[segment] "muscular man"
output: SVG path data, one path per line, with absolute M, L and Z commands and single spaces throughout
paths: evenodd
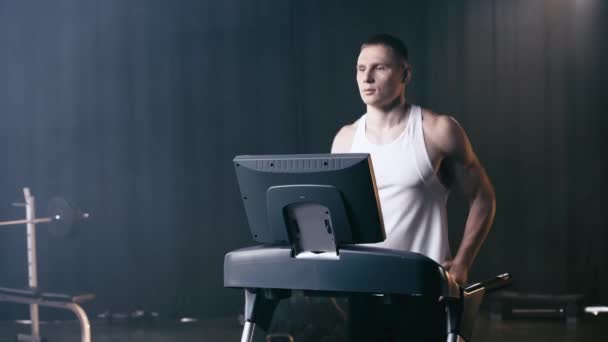
M 337 134 L 332 144 L 332 153 L 370 153 L 380 200 L 387 238 L 380 245 L 390 248 L 417 252 L 428 256 L 444 266 L 461 286 L 466 285 L 470 268 L 491 226 L 495 211 L 495 195 L 488 176 L 475 154 L 463 128 L 450 116 L 438 114 L 407 102 L 406 97 L 406 88 L 412 77 L 412 69 L 408 61 L 407 47 L 397 38 L 383 33 L 370 38 L 362 44 L 356 67 L 356 77 L 360 95 L 367 108 L 367 112 L 352 124 L 344 126 Z M 448 243 L 446 206 L 448 193 L 451 188 L 460 189 L 469 201 L 469 211 L 462 240 L 455 256 L 451 257 Z
M 454 119 L 408 103 L 406 99 L 406 88 L 412 77 L 412 69 L 408 61 L 407 48 L 400 40 L 389 35 L 376 35 L 362 44 L 356 67 L 357 81 L 361 97 L 368 111 L 355 122 L 342 128 L 333 140 L 332 153 L 370 153 L 387 237 L 380 245 L 389 248 L 418 252 L 428 256 L 444 266 L 461 286 L 466 285 L 469 270 L 491 226 L 495 209 L 495 196 L 489 179 L 475 154 L 463 129 Z M 386 306 L 380 297 L 355 297 L 350 300 L 348 341 L 438 341 L 445 337 L 445 322 L 440 321 L 444 316 L 436 299 L 413 297 L 406 302 Z M 469 200 L 469 213 L 462 242 L 453 259 L 448 246 L 446 204 L 448 192 L 451 188 L 461 189 Z M 339 319 L 328 303 L 323 302 L 313 316 L 302 320 L 303 324 L 315 331 Z M 282 316 L 292 317 L 305 308 L 294 300 L 293 311 Z M 337 300 L 331 300 L 337 312 L 344 313 Z M 274 331 L 290 331 L 276 323 Z M 320 338 L 306 339 L 303 332 L 296 340 L 321 340 Z M 325 340 L 335 340 L 335 335 Z M 284 306 L 285 311 L 293 307 Z

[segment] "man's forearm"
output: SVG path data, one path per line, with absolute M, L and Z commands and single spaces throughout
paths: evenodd
M 496 207 L 494 193 L 490 185 L 477 193 L 470 205 L 469 213 L 467 218 L 463 237 L 454 260 L 454 262 L 464 265 L 468 268 L 471 267 L 491 227 L 494 218 Z

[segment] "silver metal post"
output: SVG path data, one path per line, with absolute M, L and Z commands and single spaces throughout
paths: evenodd
M 459 338 L 461 338 L 455 333 L 449 333 L 447 337 L 447 342 L 459 342 Z
M 23 188 L 26 205 L 27 234 L 27 245 L 28 267 L 28 283 L 30 288 L 34 290 L 38 288 L 37 271 L 36 237 L 35 220 L 35 200 L 33 196 L 31 196 L 29 188 Z M 38 304 L 30 304 L 31 333 L 33 337 L 40 337 L 39 324 L 39 311 Z
M 242 335 L 241 342 L 251 342 L 253 338 L 253 333 L 255 325 L 255 323 L 247 321 L 245 321 Z

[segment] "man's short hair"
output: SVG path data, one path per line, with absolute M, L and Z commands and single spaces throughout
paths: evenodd
M 408 53 L 408 49 L 404 42 L 398 38 L 392 35 L 383 33 L 381 34 L 376 34 L 370 37 L 363 42 L 361 46 L 361 50 L 367 46 L 378 45 L 382 45 L 391 48 L 397 57 L 401 59 L 407 63 L 409 58 Z

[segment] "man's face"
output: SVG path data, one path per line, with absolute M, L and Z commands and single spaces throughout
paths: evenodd
M 357 63 L 357 82 L 362 99 L 365 104 L 382 107 L 393 102 L 403 94 L 405 83 L 403 76 L 405 65 L 394 53 L 391 48 L 383 45 L 370 45 L 362 48 Z

